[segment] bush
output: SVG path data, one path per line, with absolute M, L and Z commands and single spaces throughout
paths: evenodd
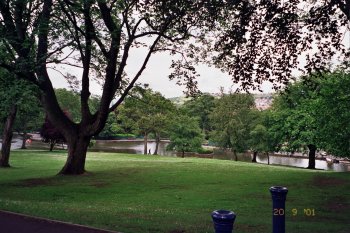
M 199 154 L 209 154 L 213 153 L 213 151 L 208 149 L 206 149 L 202 147 L 198 149 L 197 152 Z
M 96 143 L 96 141 L 97 140 L 91 139 L 89 143 L 88 148 L 92 148 Z

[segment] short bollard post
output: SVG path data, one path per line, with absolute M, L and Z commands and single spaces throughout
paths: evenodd
M 270 188 L 271 196 L 272 194 L 273 208 L 273 233 L 285 233 L 285 203 L 288 190 L 286 187 L 276 186 L 274 186 Z
M 233 224 L 236 217 L 235 213 L 231 211 L 223 210 L 214 210 L 211 215 L 213 220 L 215 231 L 215 233 L 232 233 L 233 231 Z

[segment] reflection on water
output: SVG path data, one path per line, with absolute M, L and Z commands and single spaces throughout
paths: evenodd
M 143 154 L 144 146 L 142 141 L 112 141 L 104 141 L 100 140 L 102 141 L 97 141 L 95 146 L 90 150 L 97 151 L 106 151 L 113 152 L 126 153 Z M 289 157 L 274 156 L 270 155 L 270 164 L 284 165 L 289 166 L 300 167 L 304 167 L 304 168 L 308 166 L 308 157 L 303 158 Z M 324 170 L 345 171 L 350 171 L 350 166 L 341 163 L 337 164 L 329 164 L 324 160 L 316 160 L 316 168 Z M 213 159 L 234 160 L 233 154 L 225 152 L 218 150 L 214 150 Z M 172 156 L 176 156 L 175 152 L 166 151 L 166 146 L 169 142 L 160 142 L 158 153 L 160 155 Z M 238 153 L 238 160 L 241 161 L 251 162 L 252 156 L 250 153 Z M 258 154 L 257 158 L 257 162 L 267 164 L 268 162 L 267 156 L 263 154 Z M 147 146 L 151 151 L 152 155 L 154 153 L 156 142 L 149 142 Z
M 122 153 L 143 154 L 144 147 L 142 139 L 138 141 L 118 140 L 97 140 L 93 148 L 90 149 L 90 151 L 111 152 Z M 270 155 L 270 164 L 282 165 L 298 167 L 304 167 L 304 168 L 308 166 L 308 157 L 302 158 L 280 156 L 276 156 Z M 316 160 L 316 168 L 324 170 L 345 171 L 350 171 L 350 166 L 343 163 L 334 164 L 329 164 L 324 160 Z M 234 160 L 234 157 L 232 153 L 225 152 L 218 150 L 214 150 L 213 159 Z M 158 154 L 168 156 L 176 156 L 176 153 L 170 151 L 166 151 L 167 142 L 162 141 L 159 145 Z M 48 149 L 48 145 L 39 141 L 32 141 L 31 145 L 27 145 L 28 148 L 37 149 Z M 238 160 L 243 161 L 250 162 L 253 156 L 249 153 L 238 153 Z M 260 163 L 267 164 L 268 162 L 267 156 L 264 154 L 258 154 L 257 158 L 257 162 Z M 12 141 L 16 142 L 12 144 L 11 149 L 16 149 L 20 148 L 21 144 L 21 140 L 16 138 Z M 148 148 L 151 152 L 152 155 L 155 151 L 156 143 L 153 141 L 148 142 Z M 58 145 L 54 148 L 62 149 L 62 145 Z
M 95 145 L 89 150 L 92 151 L 98 151 L 122 153 L 143 154 L 144 152 L 144 144 L 142 140 L 135 141 L 121 140 L 97 140 Z M 175 153 L 171 151 L 167 151 L 165 147 L 169 144 L 168 143 L 163 141 L 159 143 L 158 154 L 161 155 L 171 156 L 175 156 Z M 152 154 L 154 153 L 156 148 L 156 143 L 153 141 L 151 141 L 147 143 L 147 149 L 148 153 Z
M 269 155 L 270 164 L 290 166 L 297 167 L 306 168 L 308 165 L 308 157 L 303 158 L 297 157 L 290 157 L 275 155 Z M 338 163 L 328 164 L 325 160 L 321 160 L 317 159 L 315 165 L 316 169 L 329 170 L 337 171 L 339 172 L 350 171 L 350 166 L 343 163 Z M 230 152 L 225 152 L 221 150 L 215 150 L 213 158 L 218 159 L 225 159 L 234 160 L 234 155 Z M 248 153 L 238 153 L 237 157 L 239 161 L 243 161 L 250 162 L 252 159 L 252 154 L 247 152 Z M 258 154 L 257 159 L 258 163 L 268 164 L 268 160 L 267 155 L 263 154 Z
M 22 139 L 20 138 L 14 137 L 12 140 L 11 146 L 11 150 L 16 149 L 17 149 L 21 148 L 22 144 Z M 0 139 L 0 148 L 2 148 L 2 139 Z

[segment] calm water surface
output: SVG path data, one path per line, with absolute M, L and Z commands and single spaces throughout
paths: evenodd
M 96 141 L 96 145 L 91 149 L 94 151 L 104 151 L 124 153 L 143 154 L 144 146 L 142 141 L 102 141 Z M 308 158 L 283 157 L 270 155 L 270 164 L 284 165 L 288 166 L 301 167 L 308 167 Z M 350 171 L 350 166 L 346 165 L 342 163 L 336 164 L 329 164 L 324 160 L 316 160 L 316 168 L 324 170 L 332 170 L 341 172 L 344 171 Z M 159 146 L 158 153 L 159 155 L 172 156 L 176 156 L 176 153 L 167 151 L 165 149 L 168 142 L 161 142 Z M 234 160 L 233 154 L 226 153 L 214 152 L 213 158 L 217 159 L 230 160 Z M 238 160 L 243 161 L 250 162 L 252 158 L 250 153 L 238 154 Z M 257 156 L 257 162 L 260 163 L 267 164 L 268 162 L 266 155 L 261 154 Z M 153 155 L 155 149 L 156 142 L 149 142 L 147 145 Z

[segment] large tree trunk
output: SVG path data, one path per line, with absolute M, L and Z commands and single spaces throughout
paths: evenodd
M 160 141 L 160 135 L 156 133 L 156 145 L 154 153 L 154 155 L 157 155 L 158 154 L 158 150 Z
M 309 146 L 308 144 L 309 152 L 309 163 L 307 168 L 310 169 L 315 169 L 315 159 L 316 151 L 317 147 L 315 145 L 311 144 Z
M 68 150 L 68 157 L 65 165 L 62 169 L 59 174 L 70 175 L 79 175 L 84 173 L 85 171 L 85 162 L 87 151 L 88 146 L 91 138 L 89 137 L 84 137 L 80 135 L 79 134 L 76 138 L 72 137 L 71 140 L 67 140 Z
M 11 144 L 13 134 L 12 130 L 17 111 L 17 106 L 15 105 L 13 105 L 10 110 L 10 112 L 8 116 L 4 125 L 4 127 L 2 139 L 1 156 L 0 161 L 0 167 L 10 167 L 9 161 Z
M 253 151 L 253 155 L 252 162 L 254 163 L 258 162 L 256 160 L 258 152 L 257 151 Z
M 146 132 L 144 135 L 144 154 L 146 155 L 148 151 L 147 150 L 148 135 Z

